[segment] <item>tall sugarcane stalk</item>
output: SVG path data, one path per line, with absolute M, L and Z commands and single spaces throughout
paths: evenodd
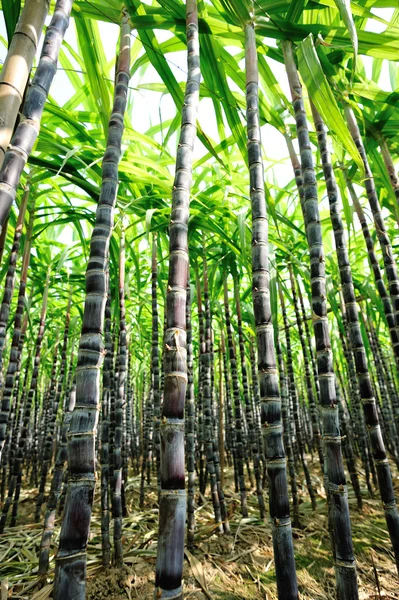
M 270 300 L 270 284 L 268 246 L 268 224 L 264 185 L 264 177 L 259 116 L 258 81 L 258 66 L 255 33 L 253 23 L 248 23 L 245 28 L 246 107 L 251 206 L 252 212 L 252 292 L 258 351 L 258 372 L 261 402 L 261 417 L 269 486 L 269 507 L 271 520 L 278 595 L 279 599 L 289 600 L 298 598 L 298 593 L 289 505 L 285 457 L 281 416 L 281 401 L 279 391 Z
M 130 28 L 127 17 L 124 13 L 122 22 L 119 54 L 117 66 L 113 109 L 109 123 L 107 143 L 102 166 L 102 183 L 90 248 L 90 256 L 86 274 L 86 296 L 76 372 L 76 403 L 70 425 L 68 441 L 68 459 L 69 477 L 68 488 L 57 556 L 54 589 L 54 600 L 69 598 L 83 600 L 85 596 L 86 552 L 96 477 L 95 438 L 100 400 L 100 371 L 104 354 L 103 336 L 104 314 L 107 295 L 107 271 L 110 239 L 112 233 L 118 185 L 118 172 L 130 73 Z
M 252 389 L 254 413 L 254 417 L 258 447 L 258 452 L 262 465 L 263 476 L 262 487 L 265 479 L 266 469 L 266 463 L 263 445 L 261 421 L 261 402 L 259 392 L 259 384 L 257 372 L 257 363 L 255 346 L 256 340 L 252 339 L 250 345 L 250 359 L 251 369 Z
M 204 427 L 204 438 L 206 461 L 206 467 L 210 481 L 211 496 L 218 533 L 223 533 L 221 503 L 218 490 L 215 465 L 214 439 L 213 430 L 211 367 L 212 356 L 211 351 L 212 326 L 209 297 L 209 284 L 206 258 L 204 255 L 203 265 L 204 299 L 205 319 L 205 346 L 202 358 L 203 362 L 203 371 L 202 375 L 203 387 L 203 405 Z
M 300 283 L 298 280 L 298 296 L 300 304 L 301 310 L 302 320 L 304 327 L 307 346 L 310 355 L 312 368 L 313 378 L 314 383 L 316 392 L 317 404 L 317 408 L 319 404 L 319 386 L 316 361 L 313 350 L 310 332 L 308 321 L 306 314 L 303 296 Z M 317 410 L 317 418 L 319 423 L 319 418 L 318 409 Z
M 41 119 L 50 88 L 57 69 L 57 62 L 60 49 L 69 21 L 73 0 L 57 0 L 52 18 L 47 29 L 40 58 L 25 100 L 21 120 L 17 127 L 5 154 L 3 164 L 0 170 L 0 227 L 2 228 L 9 214 L 10 209 L 15 198 L 21 175 L 39 133 Z M 45 11 L 41 18 L 43 21 L 47 11 Z
M 236 443 L 236 433 L 235 429 L 231 396 L 231 389 L 228 365 L 226 348 L 224 330 L 222 325 L 220 332 L 221 340 L 221 348 L 223 363 L 223 371 L 225 388 L 226 406 L 226 424 L 227 428 L 226 437 L 230 442 L 230 446 L 233 462 L 234 479 L 236 494 L 239 488 Z
M 41 35 L 45 19 L 49 9 L 50 0 L 26 0 L 14 32 L 0 75 L 0 169 L 3 163 L 7 148 L 10 142 L 28 81 L 33 62 Z
M 279 336 L 277 335 L 276 345 L 277 361 L 279 368 L 279 381 L 282 406 L 282 410 L 284 445 L 287 457 L 291 491 L 293 512 L 293 528 L 300 528 L 299 501 L 298 488 L 296 479 L 296 475 L 293 451 L 290 433 L 289 420 L 290 420 L 288 396 L 287 381 Z
M 0 533 L 3 533 L 6 523 L 8 512 L 12 502 L 14 499 L 13 510 L 11 520 L 11 526 L 14 526 L 17 518 L 18 504 L 22 480 L 22 466 L 28 442 L 28 433 L 31 417 L 31 413 L 37 390 L 41 351 L 45 325 L 47 308 L 50 278 L 50 270 L 49 268 L 43 294 L 38 333 L 36 339 L 34 365 L 29 389 L 26 402 L 23 413 L 23 421 L 18 446 L 17 453 L 12 466 L 12 474 L 7 497 L 0 520 Z M 38 402 L 38 398 L 36 398 L 36 403 Z
M 345 304 L 348 323 L 348 332 L 355 361 L 357 378 L 365 420 L 370 440 L 374 461 L 377 471 L 381 497 L 388 529 L 396 558 L 397 567 L 399 570 L 399 516 L 396 505 L 390 469 L 380 428 L 375 398 L 367 363 L 367 357 L 361 333 L 352 274 L 344 234 L 344 227 L 338 202 L 338 190 L 327 144 L 327 137 L 324 122 L 315 107 L 311 104 L 318 140 L 324 174 L 327 186 L 327 191 L 330 207 L 330 215 L 333 228 L 343 296 Z
M 197 305 L 199 342 L 198 347 L 199 354 L 198 359 L 198 388 L 197 399 L 198 421 L 198 430 L 197 441 L 199 460 L 199 490 L 202 495 L 205 495 L 207 471 L 206 473 L 205 453 L 204 432 L 205 431 L 204 422 L 204 357 L 206 349 L 205 334 L 205 323 L 203 301 L 201 290 L 201 284 L 197 265 L 195 269 L 196 279 Z
M 49 497 L 47 503 L 39 555 L 39 575 L 45 575 L 48 571 L 49 567 L 50 549 L 51 541 L 54 531 L 57 504 L 60 498 L 63 480 L 64 470 L 64 466 L 67 459 L 67 436 L 70 422 L 76 399 L 76 384 L 72 374 L 74 370 L 74 349 L 72 346 L 71 357 L 63 410 L 63 415 L 58 448 L 57 447 L 53 476 Z
M 110 518 L 110 500 L 109 496 L 110 486 L 109 443 L 109 436 L 110 418 L 109 414 L 110 406 L 110 395 L 112 360 L 111 319 L 111 293 L 109 283 L 109 271 L 107 274 L 107 297 L 105 309 L 104 338 L 105 346 L 105 354 L 103 370 L 102 409 L 101 432 L 101 510 L 102 562 L 103 566 L 108 567 L 110 563 L 111 547 L 109 530 Z
M 70 311 L 72 296 L 72 290 L 70 290 L 65 318 L 65 322 L 63 342 L 61 353 L 61 360 L 59 376 L 53 404 L 50 408 L 50 421 L 45 444 L 44 459 L 42 465 L 41 479 L 39 493 L 36 506 L 39 511 L 44 498 L 44 494 L 47 477 L 54 449 L 56 445 L 54 441 L 59 404 L 63 396 L 67 362 L 67 351 L 69 339 Z M 56 456 L 59 450 L 56 447 Z M 60 405 L 63 407 L 63 403 Z
M 233 277 L 234 285 L 234 292 L 236 309 L 239 343 L 239 347 L 241 366 L 241 370 L 245 408 L 246 420 L 248 427 L 248 437 L 250 442 L 254 467 L 254 471 L 259 510 L 261 520 L 264 520 L 266 515 L 263 494 L 262 477 L 257 435 L 254 421 L 252 415 L 246 362 L 244 340 L 239 289 L 238 276 Z
M 157 298 L 158 280 L 157 253 L 157 235 L 153 233 L 152 248 L 152 271 L 151 286 L 152 308 L 152 336 L 151 359 L 152 382 L 153 392 L 154 422 L 154 428 L 153 443 L 155 452 L 156 470 L 157 474 L 158 488 L 160 484 L 159 479 L 160 449 L 160 439 L 159 435 L 161 406 L 160 399 L 160 374 L 159 357 L 158 304 Z
M 234 345 L 228 294 L 227 277 L 224 280 L 224 298 L 225 320 L 227 333 L 228 351 L 228 356 L 231 369 L 231 374 L 235 413 L 234 428 L 234 442 L 236 453 L 236 469 L 241 502 L 241 513 L 244 518 L 248 517 L 247 494 L 245 482 L 244 467 L 244 452 L 243 448 L 244 444 L 243 436 L 241 402 L 237 367 L 236 350 Z
M 30 192 L 30 185 L 27 184 L 22 197 L 17 221 L 14 234 L 14 238 L 10 256 L 8 268 L 5 281 L 4 292 L 0 310 L 0 387 L 3 386 L 2 376 L 3 366 L 3 354 L 11 303 L 15 285 L 15 277 L 17 261 L 18 260 L 20 244 L 25 217 L 25 214 L 28 203 Z
M 45 486 L 50 462 L 52 458 L 55 429 L 59 398 L 57 391 L 58 386 L 57 379 L 58 353 L 59 342 L 57 333 L 56 341 L 53 347 L 52 355 L 53 357 L 53 364 L 48 393 L 46 398 L 46 402 L 43 402 L 42 418 L 40 420 L 43 426 L 43 433 L 40 445 L 41 454 L 40 458 L 41 466 L 41 474 L 38 493 L 36 501 L 35 514 L 35 521 L 39 523 L 41 515 L 41 507 L 44 501 Z M 36 396 L 36 404 L 38 404 L 38 400 Z M 43 420 L 43 411 L 45 415 Z
M 119 335 L 118 370 L 117 386 L 118 386 L 115 410 L 115 428 L 114 451 L 114 474 L 113 497 L 112 501 L 114 524 L 113 541 L 114 539 L 114 562 L 116 566 L 122 566 L 123 562 L 122 531 L 122 489 L 123 485 L 122 474 L 122 448 L 123 426 L 123 406 L 125 398 L 126 368 L 127 364 L 126 341 L 126 319 L 125 296 L 125 244 L 124 233 L 122 232 L 120 240 L 119 269 L 119 310 L 120 314 Z
M 341 438 L 339 424 L 339 412 L 336 399 L 335 378 L 328 324 L 326 294 L 325 261 L 323 247 L 321 225 L 318 204 L 317 187 L 301 86 L 296 67 L 291 42 L 285 40 L 282 45 L 285 65 L 291 92 L 300 152 L 303 181 L 303 201 L 302 206 L 310 257 L 312 319 L 316 345 L 317 361 L 325 454 L 326 474 L 328 478 L 328 495 L 333 499 L 331 503 L 331 513 L 335 544 L 335 563 L 337 590 L 339 597 L 347 600 L 358 599 L 356 567 L 354 558 L 346 481 L 342 455 Z
M 377 236 L 380 246 L 383 258 L 386 276 L 388 281 L 389 291 L 395 319 L 396 328 L 399 329 L 399 280 L 395 257 L 390 239 L 386 229 L 382 212 L 374 182 L 374 178 L 368 162 L 367 156 L 355 115 L 351 107 L 346 103 L 344 109 L 346 118 L 351 135 L 362 159 L 365 173 L 364 182 L 369 204 L 372 212 Z
M 383 305 L 385 317 L 388 325 L 392 347 L 395 359 L 397 372 L 399 373 L 399 331 L 397 327 L 390 296 L 386 287 L 377 255 L 375 251 L 374 243 L 368 225 L 367 220 L 352 183 L 348 178 L 345 169 L 344 173 L 347 185 L 359 222 L 361 226 L 364 239 L 367 247 L 368 257 L 376 287 Z
M 189 548 L 193 547 L 195 530 L 195 394 L 194 383 L 193 360 L 192 328 L 191 319 L 191 289 L 189 272 L 188 268 L 187 286 L 186 290 L 186 324 L 187 346 L 187 374 L 188 378 L 186 398 L 186 448 L 187 460 L 188 482 L 187 489 L 188 493 L 187 514 L 187 543 Z
M 32 237 L 34 218 L 34 203 L 29 210 L 30 217 L 26 235 L 26 240 L 21 271 L 16 311 L 14 319 L 14 328 L 7 371 L 4 384 L 3 394 L 1 402 L 0 423 L 0 462 L 1 462 L 5 439 L 10 409 L 18 363 L 20 359 L 22 350 L 22 344 L 20 345 L 23 322 L 23 315 L 25 308 L 27 277 L 30 260 L 32 243 Z
M 388 173 L 397 203 L 397 212 L 399 209 L 399 181 L 392 158 L 389 149 L 388 145 L 385 139 L 380 135 L 376 135 L 377 140 L 379 143 L 381 149 L 381 153 Z M 395 219 L 398 220 L 398 217 Z M 398 214 L 398 212 L 395 213 Z
M 373 386 L 377 396 L 379 390 L 380 398 L 380 403 L 384 426 L 383 437 L 386 443 L 388 451 L 390 452 L 396 463 L 399 468 L 398 443 L 398 439 L 393 412 L 393 405 L 395 393 L 392 394 L 392 403 L 388 390 L 389 380 L 384 371 L 378 338 L 373 322 L 369 315 L 367 309 L 362 310 L 360 305 L 360 311 L 371 349 L 375 370 L 376 382 L 374 379 Z
M 18 349 L 19 353 L 17 359 L 14 388 L 13 389 L 7 436 L 3 453 L 1 457 L 3 467 L 2 471 L 1 492 L 1 502 L 3 503 L 5 494 L 7 475 L 7 466 L 11 477 L 12 466 L 16 451 L 16 445 L 17 439 L 20 429 L 17 425 L 19 425 L 19 419 L 22 412 L 22 404 L 19 386 L 22 358 L 22 354 L 23 338 L 25 334 L 24 329 L 27 325 L 27 316 L 25 315 L 24 325 L 23 325 Z M 29 372 L 30 358 L 30 350 L 25 364 L 26 369 L 25 373 L 23 389 L 27 387 L 27 376 Z
M 170 236 L 169 253 L 169 272 L 166 303 L 167 326 L 164 336 L 164 396 L 160 429 L 161 447 L 160 479 L 161 485 L 159 508 L 159 535 L 156 567 L 155 598 L 182 598 L 182 578 L 184 551 L 184 538 L 186 510 L 184 443 L 184 410 L 187 382 L 186 329 L 186 292 L 188 268 L 188 239 L 187 232 L 191 183 L 192 156 L 196 133 L 196 118 L 199 99 L 200 73 L 198 27 L 198 16 L 196 0 L 187 0 L 186 7 L 187 58 L 188 74 L 182 113 L 182 123 L 176 159 L 176 170 L 172 195 L 172 208 L 169 232 Z
M 357 383 L 357 379 L 353 355 L 347 333 L 346 320 L 346 315 L 345 306 L 343 306 L 342 314 L 343 332 L 339 327 L 339 334 L 344 355 L 348 367 L 349 383 L 349 387 L 354 419 L 355 430 L 358 437 L 358 443 L 360 452 L 360 456 L 364 467 L 368 491 L 371 497 L 373 497 L 373 492 L 370 477 L 371 463 L 368 448 L 365 428 L 364 423 L 364 416 L 361 407 L 360 392 Z
M 309 469 L 305 454 L 305 446 L 303 433 L 300 418 L 300 411 L 298 394 L 293 365 L 292 349 L 290 331 L 287 316 L 284 297 L 281 285 L 279 280 L 278 286 L 281 309 L 285 332 L 286 342 L 287 368 L 289 387 L 289 395 L 292 401 L 293 411 L 293 417 L 295 425 L 296 437 L 299 455 L 302 465 L 303 471 L 305 475 L 306 483 L 311 501 L 313 511 L 317 508 L 316 494 L 312 483 Z
M 307 394 L 310 407 L 311 414 L 312 432 L 315 439 L 320 463 L 322 470 L 324 470 L 324 456 L 321 441 L 321 437 L 315 396 L 313 392 L 313 388 L 308 355 L 305 340 L 301 317 L 298 304 L 295 279 L 292 264 L 288 263 L 288 268 L 291 286 L 292 300 L 295 312 L 298 329 L 298 333 L 301 346 L 305 369 L 305 378 L 307 390 Z
M 336 389 L 338 405 L 339 405 L 340 423 L 343 435 L 343 448 L 348 470 L 351 480 L 352 485 L 356 498 L 359 511 L 361 511 L 363 507 L 363 503 L 360 486 L 354 451 L 353 449 L 352 438 L 349 431 L 347 419 L 344 408 L 344 403 L 339 386 L 337 381 Z M 338 365 L 336 369 L 338 373 Z

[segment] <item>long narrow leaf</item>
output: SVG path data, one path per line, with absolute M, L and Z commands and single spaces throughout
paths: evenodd
M 323 71 L 314 46 L 313 38 L 310 34 L 303 42 L 299 44 L 297 52 L 300 74 L 315 105 L 322 116 L 330 132 L 352 157 L 362 172 L 363 166 L 361 158 L 355 145 L 326 78 Z

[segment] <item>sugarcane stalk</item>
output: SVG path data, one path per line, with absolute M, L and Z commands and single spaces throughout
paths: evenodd
M 124 234 L 122 230 L 120 241 L 119 270 L 119 303 L 120 315 L 119 338 L 118 375 L 118 388 L 117 399 L 115 409 L 115 428 L 114 451 L 114 475 L 113 498 L 112 502 L 113 506 L 114 530 L 113 534 L 114 548 L 114 562 L 116 566 L 120 567 L 123 563 L 122 530 L 122 489 L 123 485 L 122 474 L 122 448 L 123 426 L 123 406 L 125 398 L 126 364 L 126 320 L 125 297 L 125 243 Z
M 45 19 L 49 9 L 50 0 L 26 0 L 14 32 L 0 75 L 0 169 L 3 163 L 5 154 L 11 139 L 29 77 L 33 62 L 41 35 Z
M 158 489 L 160 485 L 159 476 L 160 452 L 160 439 L 159 435 L 161 406 L 160 405 L 160 378 L 159 355 L 158 306 L 157 297 L 158 279 L 157 256 L 157 235 L 153 233 L 152 248 L 152 278 L 151 282 L 152 306 L 152 351 L 151 364 L 152 376 L 153 396 L 154 418 L 154 431 L 153 442 L 155 454 Z
M 188 74 L 182 113 L 182 123 L 176 161 L 176 170 L 172 195 L 172 207 L 169 233 L 170 237 L 169 252 L 169 272 L 166 303 L 167 326 L 164 336 L 164 395 L 160 431 L 161 446 L 160 477 L 161 486 L 159 508 L 159 526 L 157 560 L 156 565 L 155 598 L 182 598 L 182 580 L 186 510 L 184 443 L 184 407 L 187 383 L 186 320 L 186 293 L 188 266 L 188 239 L 187 235 L 191 182 L 192 157 L 196 131 L 196 118 L 199 99 L 200 73 L 198 27 L 198 17 L 196 0 L 187 0 L 186 7 L 187 57 Z
M 14 234 L 13 244 L 11 250 L 8 268 L 5 281 L 4 292 L 0 310 L 0 387 L 3 387 L 2 375 L 3 365 L 3 354 L 5 342 L 11 303 L 15 285 L 15 277 L 17 261 L 18 260 L 20 244 L 25 217 L 25 214 L 28 203 L 30 192 L 30 185 L 27 184 L 24 191 L 21 202 L 17 221 Z
M 104 355 L 103 332 L 105 307 L 107 296 L 107 272 L 110 240 L 113 227 L 118 184 L 118 166 L 121 154 L 124 116 L 127 100 L 130 71 L 130 26 L 124 13 L 122 20 L 119 57 L 117 67 L 113 109 L 110 117 L 106 150 L 102 166 L 102 182 L 95 223 L 90 244 L 90 256 L 86 274 L 86 294 L 76 373 L 76 402 L 70 425 L 68 441 L 68 463 L 69 475 L 68 488 L 57 556 L 54 586 L 54 600 L 69 598 L 83 600 L 85 596 L 86 564 L 86 550 L 90 528 L 90 522 L 96 477 L 95 438 L 100 400 L 100 370 Z
M 358 125 L 352 108 L 345 103 L 344 110 L 350 133 L 362 159 L 364 168 L 364 183 L 370 207 L 373 215 L 374 223 L 383 258 L 386 276 L 388 281 L 389 292 L 392 304 L 396 327 L 399 330 L 399 280 L 396 262 L 390 238 L 386 229 L 382 212 L 375 186 L 373 174 L 370 168 Z
M 293 51 L 291 42 L 285 40 L 282 44 L 285 65 L 290 86 L 295 117 L 300 152 L 303 181 L 303 214 L 309 250 L 312 299 L 312 319 L 315 338 L 323 429 L 323 437 L 325 453 L 326 474 L 328 478 L 328 496 L 334 499 L 331 503 L 332 523 L 334 529 L 336 582 L 339 597 L 348 600 L 357 600 L 358 594 L 357 579 L 353 548 L 346 482 L 342 453 L 339 423 L 339 413 L 336 399 L 335 378 L 327 317 L 325 263 L 322 238 L 322 231 L 318 205 L 317 188 L 306 117 L 302 95 L 302 89 L 294 59 Z
M 6 433 L 10 409 L 11 398 L 12 398 L 18 362 L 21 356 L 22 348 L 20 345 L 23 322 L 23 315 L 25 308 L 25 300 L 28 270 L 30 261 L 32 242 L 32 237 L 34 218 L 34 203 L 29 209 L 30 217 L 29 224 L 27 230 L 20 280 L 17 304 L 14 320 L 14 328 L 10 352 L 9 362 L 4 384 L 3 396 L 1 401 L 0 424 L 0 463 L 6 437 Z
M 69 24 L 69 18 L 72 6 L 74 0 L 57 0 L 52 18 L 47 29 L 40 58 L 32 82 L 25 99 L 21 120 L 17 127 L 4 156 L 4 161 L 0 171 L 0 227 L 2 228 L 9 214 L 20 180 L 22 172 L 26 164 L 39 133 L 41 119 L 50 88 L 57 69 L 57 63 L 60 49 L 64 36 Z M 41 17 L 42 23 L 47 11 Z
M 36 340 L 34 365 L 29 390 L 25 407 L 24 406 L 22 428 L 19 440 L 18 449 L 12 468 L 12 475 L 7 497 L 0 520 L 0 533 L 3 533 L 6 523 L 8 512 L 14 498 L 13 510 L 10 525 L 14 526 L 16 521 L 18 509 L 18 504 L 22 480 L 22 465 L 28 441 L 28 432 L 30 421 L 32 408 L 37 389 L 40 360 L 42 343 L 46 318 L 47 307 L 50 277 L 50 268 L 47 274 L 45 288 L 43 294 L 42 305 L 38 332 Z
M 49 497 L 47 502 L 46 511 L 40 547 L 39 562 L 39 575 L 42 576 L 48 572 L 49 566 L 50 550 L 51 540 L 54 532 L 56 512 L 57 505 L 60 498 L 62 487 L 64 471 L 64 466 L 67 459 L 67 436 L 70 422 L 76 399 L 76 385 L 75 380 L 71 381 L 72 373 L 74 370 L 74 349 L 72 345 L 69 373 L 67 381 L 63 411 L 63 416 L 59 442 L 57 450 L 51 487 Z
M 107 273 L 107 299 L 105 309 L 105 320 L 104 329 L 105 353 L 103 372 L 102 410 L 101 431 L 101 510 L 102 562 L 103 566 L 108 567 L 110 563 L 110 553 L 111 547 L 109 531 L 110 517 L 109 480 L 109 428 L 110 424 L 109 420 L 111 376 L 112 362 L 111 318 L 111 294 L 109 284 L 109 273 Z
M 186 420 L 187 424 L 186 435 L 186 443 L 188 482 L 187 489 L 188 493 L 187 514 L 187 544 L 189 548 L 192 548 L 194 542 L 195 526 L 195 395 L 194 384 L 193 361 L 192 327 L 191 322 L 191 290 L 189 270 L 188 271 L 186 294 L 186 323 L 187 345 L 187 369 L 188 381 L 186 397 Z
M 50 379 L 50 383 L 45 405 L 45 418 L 40 420 L 43 425 L 43 434 L 40 441 L 40 445 L 41 453 L 40 457 L 41 467 L 41 475 L 35 510 L 35 522 L 39 522 L 41 514 L 41 507 L 44 501 L 45 486 L 50 462 L 52 457 L 53 449 L 53 438 L 55 431 L 55 424 L 58 408 L 59 397 L 57 391 L 58 386 L 57 381 L 58 349 L 58 333 L 53 349 L 53 365 Z M 36 404 L 38 403 L 36 398 Z
M 260 459 L 258 449 L 258 443 L 255 426 L 252 416 L 249 392 L 248 378 L 246 364 L 244 340 L 239 290 L 238 277 L 233 277 L 236 309 L 241 367 L 241 371 L 246 420 L 248 427 L 248 435 L 251 446 L 257 495 L 259 509 L 260 519 L 264 520 L 266 515 L 263 494 L 262 477 Z
M 312 509 L 316 511 L 317 505 L 316 496 L 311 479 L 310 473 L 305 454 L 305 447 L 302 429 L 300 419 L 300 413 L 298 393 L 295 378 L 293 363 L 291 340 L 287 317 L 285 302 L 283 293 L 281 287 L 280 280 L 278 283 L 279 295 L 284 325 L 286 339 L 287 369 L 289 385 L 289 396 L 291 397 L 293 409 L 293 416 L 295 427 L 299 455 L 304 473 L 308 490 L 312 505 Z
M 312 111 L 317 133 L 330 208 L 330 215 L 333 228 L 342 289 L 342 293 L 345 304 L 348 323 L 348 331 L 356 367 L 356 372 L 364 415 L 378 477 L 381 499 L 383 504 L 387 526 L 395 555 L 397 567 L 399 572 L 399 514 L 396 506 L 391 473 L 378 418 L 376 403 L 367 363 L 367 357 L 361 333 L 352 275 L 344 233 L 344 227 L 338 203 L 338 190 L 327 144 L 327 137 L 324 122 L 312 103 Z
M 210 481 L 211 495 L 217 529 L 218 533 L 223 533 L 221 506 L 217 483 L 215 464 L 214 439 L 212 421 L 212 396 L 211 373 L 211 341 L 212 331 L 208 283 L 207 262 L 204 255 L 203 266 L 204 296 L 205 320 L 205 341 L 202 358 L 203 362 L 203 371 L 202 375 L 203 389 L 203 393 L 204 433 L 204 440 L 206 460 L 206 467 Z
M 286 452 L 289 472 L 293 512 L 293 522 L 292 524 L 294 528 L 300 528 L 301 526 L 299 511 L 299 499 L 293 451 L 290 433 L 290 428 L 289 423 L 290 419 L 287 384 L 285 369 L 279 337 L 277 336 L 276 348 L 277 354 L 277 360 L 279 367 L 279 379 L 282 408 L 283 429 L 284 441 L 284 447 Z
M 243 440 L 241 402 L 237 368 L 236 352 L 233 339 L 233 334 L 231 322 L 228 293 L 227 278 L 224 278 L 224 297 L 225 319 L 227 333 L 228 349 L 228 356 L 231 368 L 231 374 L 235 413 L 234 430 L 234 441 L 236 453 L 236 464 L 238 483 L 240 493 L 241 505 L 241 513 L 243 518 L 248 517 L 247 495 L 244 472 L 244 461 Z
M 264 185 L 264 174 L 262 158 L 258 90 L 258 68 L 255 33 L 252 22 L 245 26 L 245 47 L 247 140 L 252 217 L 252 293 L 258 351 L 258 372 L 261 401 L 261 418 L 268 478 L 269 482 L 269 506 L 272 531 L 278 595 L 279 599 L 297 599 L 298 592 L 291 527 L 284 446 L 281 416 L 281 401 L 279 393 L 269 287 L 268 224 Z
M 315 439 L 320 463 L 322 470 L 324 470 L 324 456 L 321 441 L 321 436 L 319 426 L 316 399 L 314 395 L 313 390 L 309 361 L 302 324 L 301 316 L 299 310 L 294 273 L 293 272 L 292 264 L 289 262 L 288 267 L 291 285 L 292 298 L 298 327 L 298 332 L 304 361 L 305 371 L 305 378 L 307 389 L 307 393 L 311 414 L 312 432 Z
M 374 244 L 363 209 L 360 203 L 352 183 L 348 177 L 345 169 L 344 174 L 349 192 L 360 224 L 362 229 L 363 236 L 367 247 L 368 257 L 376 287 L 383 305 L 386 321 L 388 325 L 392 347 L 394 355 L 397 372 L 399 373 L 399 332 L 397 327 L 390 296 L 386 287 L 378 259 L 375 251 Z

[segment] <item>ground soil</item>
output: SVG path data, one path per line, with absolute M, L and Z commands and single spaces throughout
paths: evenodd
M 231 536 L 216 535 L 210 501 L 204 500 L 196 511 L 197 529 L 194 547 L 186 552 L 184 570 L 185 598 L 225 600 L 272 600 L 277 598 L 270 525 L 259 521 L 255 490 L 248 490 L 249 517 L 241 520 L 239 510 L 239 497 L 234 491 L 231 482 L 231 474 L 228 469 L 225 489 L 231 528 Z M 153 599 L 157 524 L 157 499 L 155 479 L 147 489 L 144 509 L 138 507 L 140 478 L 132 474 L 127 486 L 128 515 L 124 520 L 124 567 L 105 569 L 101 563 L 101 539 L 99 497 L 95 503 L 88 553 L 87 584 L 87 600 Z M 36 491 L 23 491 L 17 527 L 9 528 L 0 538 L 0 561 L 1 599 L 44 600 L 51 597 L 54 563 L 53 556 L 47 581 L 39 581 L 37 574 L 37 557 L 41 534 L 42 523 L 34 524 Z M 399 582 L 382 509 L 378 498 L 369 498 L 365 488 L 363 493 L 364 507 L 362 513 L 358 512 L 352 489 L 349 493 L 354 544 L 358 570 L 361 600 L 399 599 Z M 321 476 L 313 476 L 313 481 L 318 493 L 317 511 L 312 512 L 304 481 L 299 481 L 301 501 L 301 529 L 294 529 L 294 539 L 298 580 L 301 600 L 335 599 L 334 572 L 329 543 L 325 498 Z M 396 492 L 399 499 L 399 476 L 393 466 Z M 318 473 L 317 465 L 310 460 L 311 471 Z M 59 522 L 53 544 L 58 542 Z

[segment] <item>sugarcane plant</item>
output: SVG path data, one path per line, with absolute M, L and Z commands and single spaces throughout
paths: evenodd
M 112 231 L 118 186 L 118 172 L 130 73 L 130 26 L 126 14 L 122 20 L 113 109 L 109 123 L 107 144 L 102 166 L 103 180 L 90 247 L 90 257 L 86 273 L 86 297 L 76 371 L 76 402 L 69 427 L 68 442 L 68 457 L 69 483 L 57 555 L 54 588 L 54 598 L 58 600 L 66 597 L 85 598 L 86 551 L 96 476 L 95 441 L 100 395 L 100 369 L 104 356 L 103 339 L 104 314 L 108 288 L 106 275 L 108 263 L 109 242 Z M 79 525 L 75 521 L 79 514 Z

